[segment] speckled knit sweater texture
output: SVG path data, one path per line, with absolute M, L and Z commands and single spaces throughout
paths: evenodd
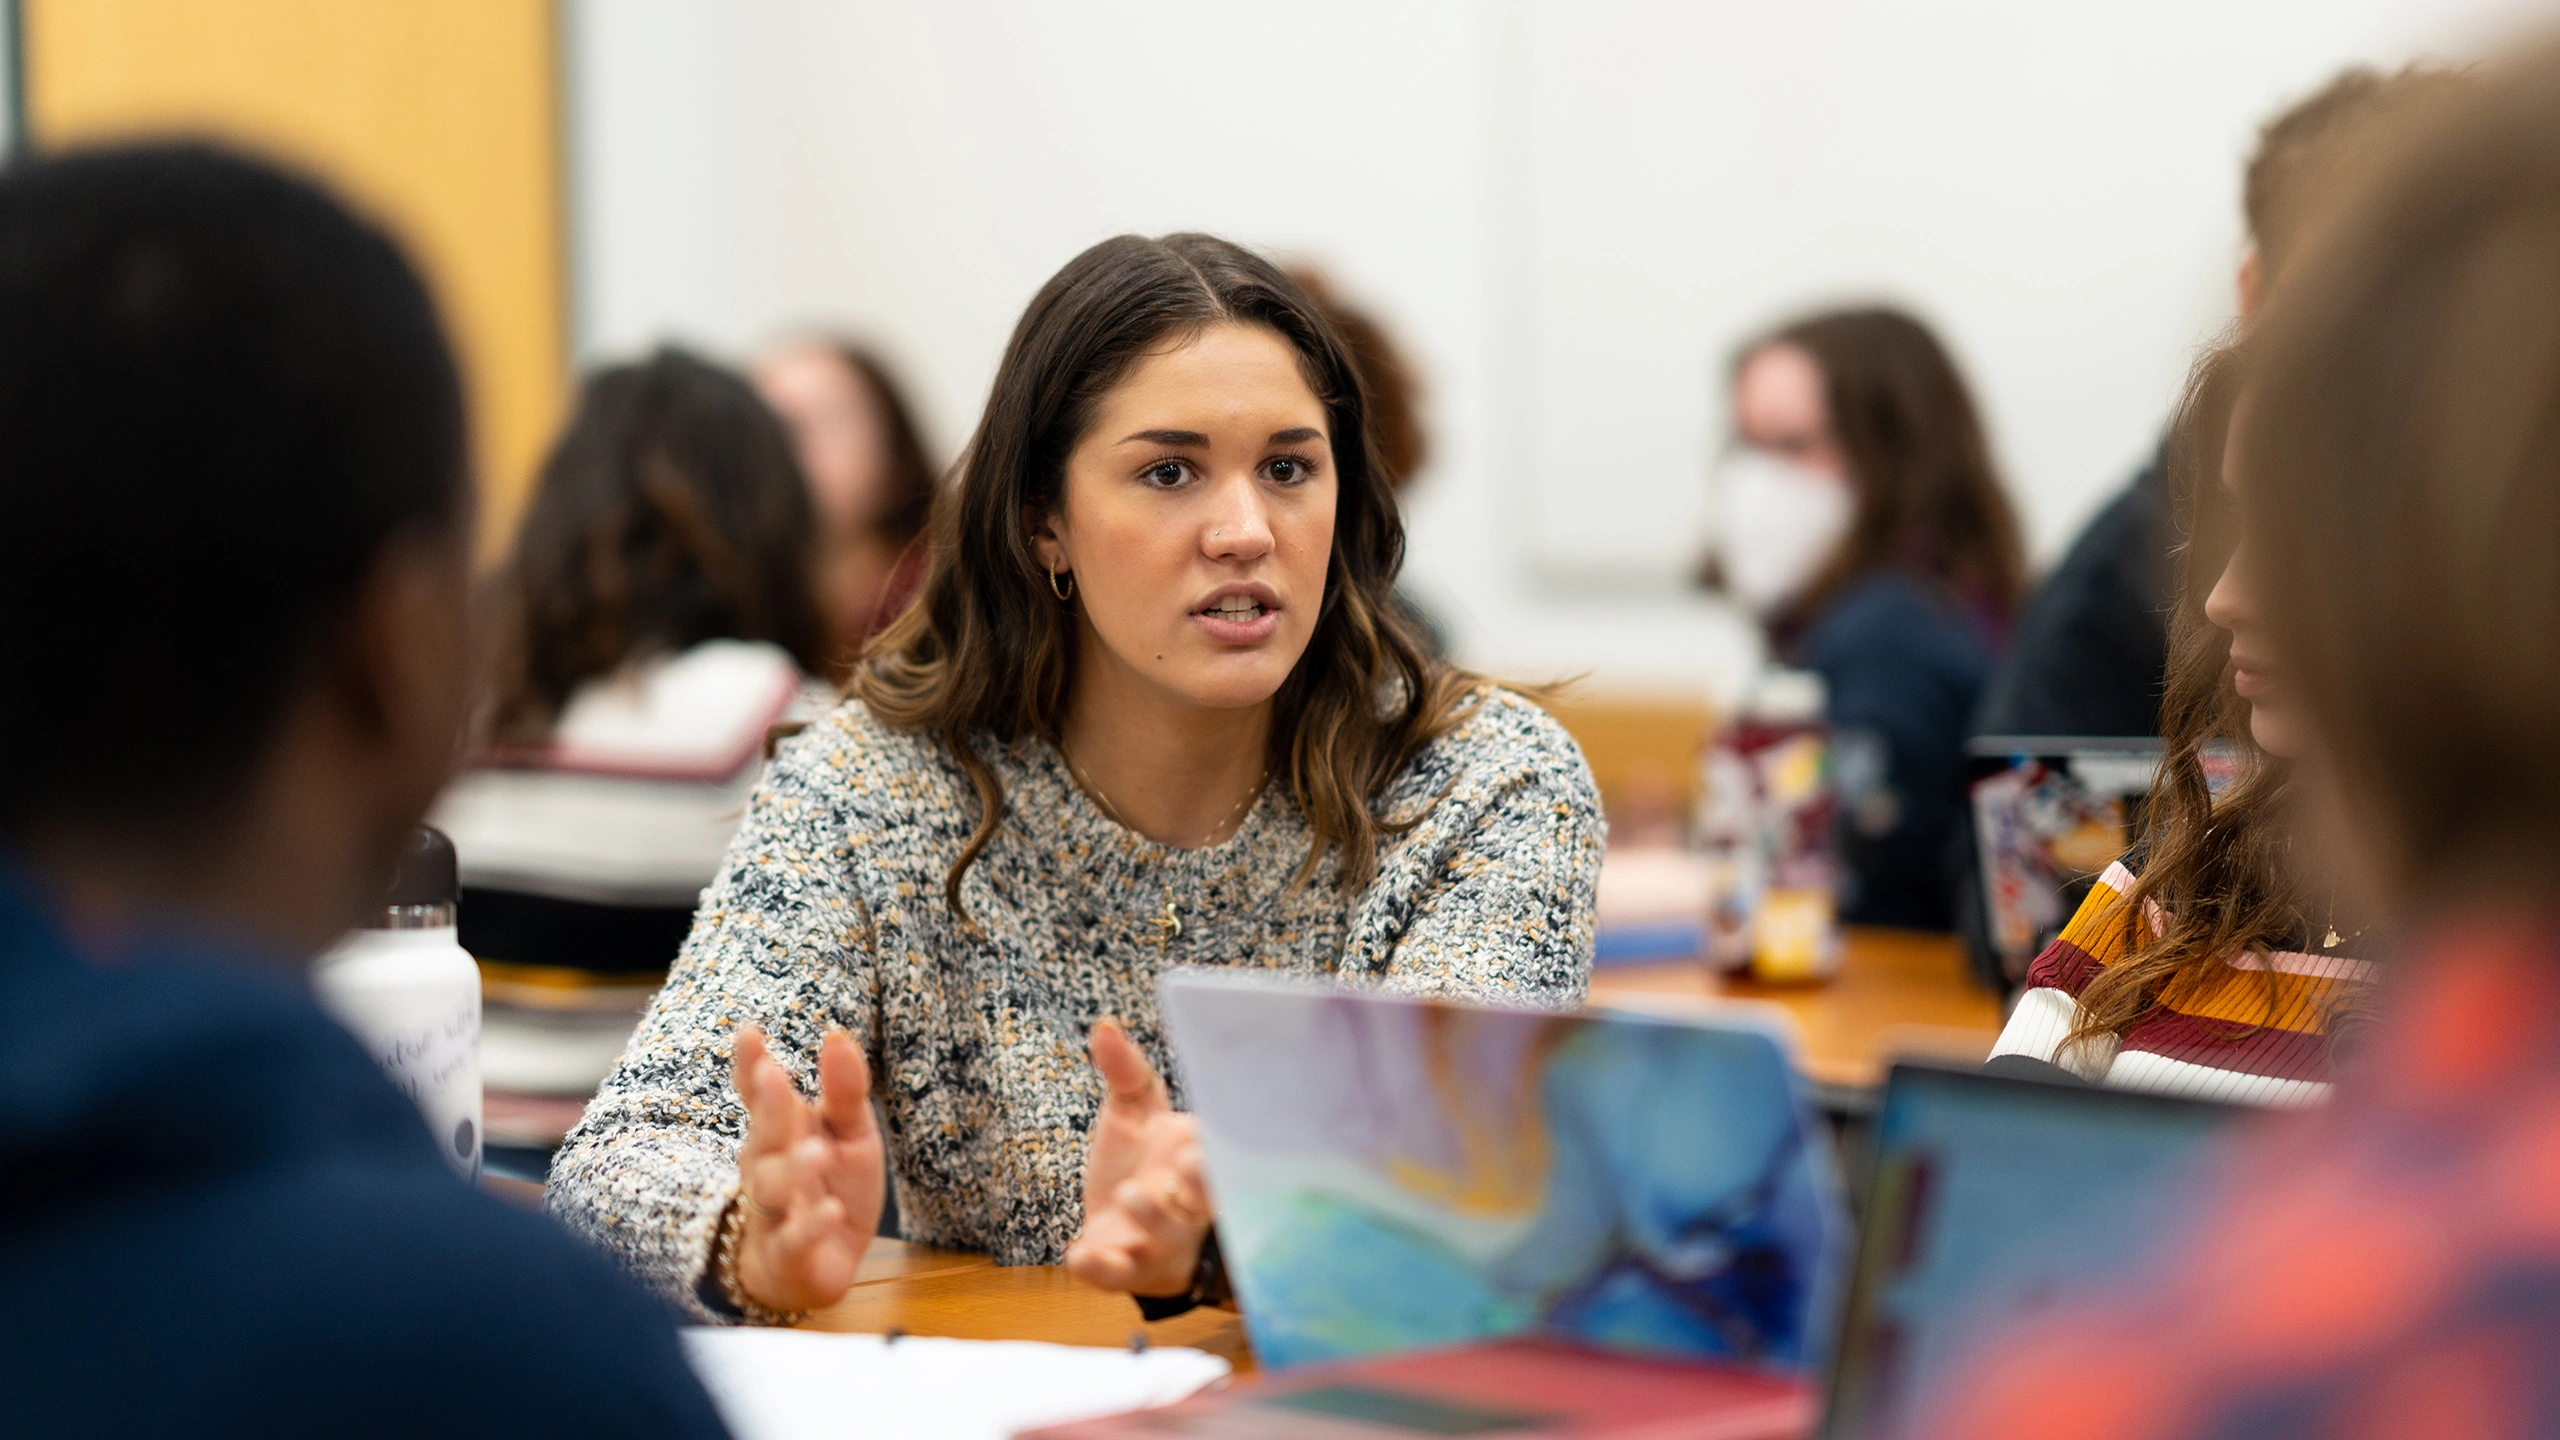
M 758 1022 L 805 1094 L 815 1095 L 815 1048 L 830 1025 L 855 1035 L 872 1066 L 907 1239 L 990 1252 L 1000 1264 L 1056 1263 L 1079 1225 L 1085 1140 L 1103 1095 L 1083 1048 L 1092 1021 L 1117 1014 L 1182 1096 L 1157 1004 L 1158 975 L 1182 967 L 1256 968 L 1446 997 L 1553 1006 L 1579 1004 L 1588 982 L 1603 825 L 1591 773 L 1573 740 L 1535 704 L 1497 690 L 1406 765 L 1376 806 L 1382 817 L 1420 822 L 1382 839 L 1376 879 L 1355 895 L 1334 884 L 1330 859 L 1312 882 L 1292 887 L 1310 837 L 1299 809 L 1273 786 L 1228 841 L 1193 851 L 1158 845 L 1104 817 L 1046 742 L 981 743 L 1008 800 L 1003 826 L 961 885 L 974 929 L 965 928 L 942 898 L 946 873 L 974 828 L 979 804 L 961 768 L 935 740 L 884 726 L 855 700 L 785 743 L 757 791 L 664 988 L 550 1171 L 550 1207 L 676 1305 L 711 1320 L 696 1291 L 735 1177 L 745 1117 L 728 1077 L 735 1028 Z M 1178 935 L 1155 923 L 1170 900 L 1181 922 Z

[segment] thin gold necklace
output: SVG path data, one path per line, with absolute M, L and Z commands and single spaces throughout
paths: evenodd
M 1061 743 L 1058 750 L 1075 780 L 1114 823 L 1139 834 L 1144 833 L 1126 819 L 1101 788 L 1085 774 Z M 1204 848 L 1213 843 L 1231 823 L 1237 823 L 1262 795 L 1267 785 L 1269 774 L 1266 766 L 1242 800 L 1213 826 L 1195 848 Z M 1149 921 L 1158 929 L 1158 943 L 1163 946 L 1181 934 L 1182 927 L 1169 879 L 1166 885 L 1161 912 Z

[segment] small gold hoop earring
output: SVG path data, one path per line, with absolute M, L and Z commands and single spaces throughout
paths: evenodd
M 1046 571 L 1050 588 L 1061 602 L 1071 601 L 1074 593 L 1074 582 L 1072 571 L 1054 571 Z M 1060 580 L 1062 575 L 1066 577 L 1063 589 Z

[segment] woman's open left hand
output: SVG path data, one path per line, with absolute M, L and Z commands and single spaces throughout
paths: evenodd
M 738 1031 L 733 1058 L 733 1084 L 750 1114 L 739 1158 L 740 1189 L 736 1203 L 749 1210 L 735 1260 L 737 1284 L 758 1304 L 780 1311 L 813 1309 L 833 1303 L 850 1287 L 879 1222 L 885 1191 L 885 1154 L 869 1103 L 869 1070 L 857 1044 L 841 1030 L 829 1030 L 819 1049 L 820 1097 L 804 1101 L 788 1073 L 771 1056 L 761 1029 L 747 1024 Z
M 1189 1290 L 1213 1216 L 1204 1180 L 1194 1117 L 1172 1109 L 1165 1085 L 1116 1019 L 1106 1017 L 1095 1024 L 1088 1040 L 1092 1058 L 1106 1085 L 1106 1100 L 1091 1132 L 1084 1182 L 1084 1224 L 1065 1257 L 1072 1274 L 1099 1288 L 1150 1296 L 1178 1295 Z

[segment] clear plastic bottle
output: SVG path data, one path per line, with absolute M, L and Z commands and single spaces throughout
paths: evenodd
M 353 932 L 315 964 L 311 981 L 322 1006 L 360 1041 L 396 1086 L 416 1103 L 446 1160 L 461 1174 L 476 1180 L 481 1170 L 483 1121 L 480 1064 L 481 993 L 478 967 L 459 943 L 456 925 L 459 888 L 454 848 L 442 832 L 422 826 L 403 856 L 381 908 L 366 928 Z

